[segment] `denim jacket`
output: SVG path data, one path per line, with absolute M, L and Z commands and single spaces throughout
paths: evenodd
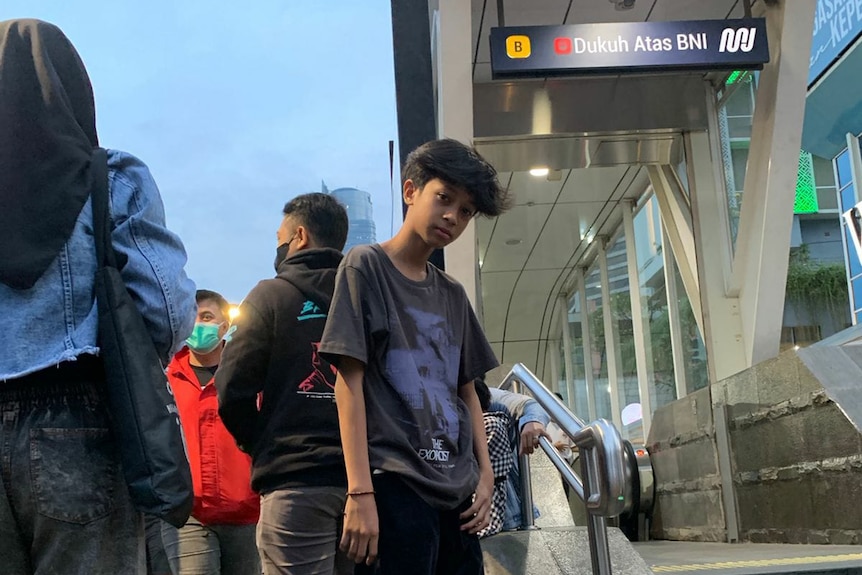
M 186 254 L 180 239 L 165 227 L 164 209 L 158 189 L 146 165 L 130 154 L 109 149 L 108 158 L 110 207 L 112 224 L 112 241 L 126 286 L 143 317 L 158 351 L 165 359 L 179 349 L 192 329 L 195 317 L 195 286 L 185 273 Z M 0 350 L 0 381 L 17 378 L 66 361 L 75 360 L 80 354 L 98 354 L 97 340 L 98 316 L 94 293 L 96 262 L 91 203 L 89 199 L 80 214 L 70 238 L 56 259 L 32 288 L 18 291 L 0 282 L 0 313 L 8 331 Z

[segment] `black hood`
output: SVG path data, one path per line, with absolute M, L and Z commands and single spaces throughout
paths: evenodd
M 332 292 L 335 274 L 343 256 L 341 252 L 330 248 L 314 248 L 302 250 L 285 259 L 279 264 L 277 277 L 292 284 L 309 299 L 316 303 L 324 312 L 328 312 L 332 298 Z

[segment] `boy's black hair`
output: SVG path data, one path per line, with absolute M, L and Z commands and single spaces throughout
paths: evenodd
M 474 379 L 474 384 L 479 401 L 483 412 L 486 412 L 490 408 L 491 398 L 490 390 L 485 382 L 484 376 L 479 376 Z
M 404 169 L 404 178 L 412 180 L 416 188 L 421 189 L 430 181 L 436 177 L 446 184 L 462 188 L 471 196 L 478 213 L 491 217 L 500 215 L 509 208 L 511 202 L 508 191 L 500 185 L 495 168 L 488 162 L 472 147 L 453 139 L 441 139 L 430 141 L 418 147 L 408 155 Z
M 204 301 L 211 301 L 215 302 L 224 317 L 225 320 L 230 321 L 230 310 L 231 306 L 223 296 L 217 292 L 204 289 L 200 289 L 196 291 L 196 303 L 199 304 Z
M 298 224 L 307 228 L 315 244 L 320 247 L 330 248 L 342 251 L 346 243 L 349 224 L 346 209 L 338 200 L 329 194 L 321 193 L 310 193 L 298 196 L 286 203 L 283 209 L 283 215 L 296 218 Z

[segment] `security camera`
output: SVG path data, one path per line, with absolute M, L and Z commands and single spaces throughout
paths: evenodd
M 636 0 L 612 0 L 615 4 L 615 9 L 621 11 L 630 9 L 634 7 Z

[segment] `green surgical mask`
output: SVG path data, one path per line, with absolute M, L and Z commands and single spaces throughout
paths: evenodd
M 206 354 L 212 352 L 221 343 L 222 339 L 218 334 L 221 324 L 205 323 L 200 322 L 195 324 L 194 328 L 186 343 L 191 351 L 200 354 Z

